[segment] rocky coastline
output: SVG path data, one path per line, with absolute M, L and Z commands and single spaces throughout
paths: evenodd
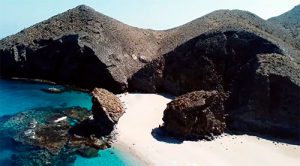
M 17 166 L 32 159 L 34 165 L 60 164 L 67 161 L 72 162 L 76 153 L 86 157 L 96 157 L 98 150 L 110 147 L 114 139 L 114 129 L 119 119 L 125 112 L 124 106 L 115 94 L 127 92 L 166 93 L 177 96 L 174 100 L 168 103 L 162 118 L 165 123 L 160 127 L 167 133 L 182 140 L 201 139 L 210 140 L 226 131 L 261 134 L 300 141 L 300 40 L 292 25 L 284 29 L 285 22 L 275 23 L 277 19 L 264 20 L 249 12 L 236 10 L 219 10 L 177 28 L 163 31 L 145 30 L 129 26 L 97 12 L 89 7 L 82 5 L 33 26 L 18 33 L 0 40 L 0 76 L 4 78 L 22 77 L 35 80 L 49 80 L 53 83 L 70 85 L 91 91 L 93 96 L 93 106 L 91 111 L 80 108 L 67 108 L 63 111 L 49 108 L 20 113 L 0 120 L 0 130 L 1 140 L 7 140 L 20 145 L 20 154 L 12 156 Z M 65 89 L 41 89 L 48 93 L 61 93 Z M 299 12 L 300 5 L 289 12 Z
M 24 165 L 28 164 L 37 165 L 63 165 L 74 162 L 76 158 L 76 154 L 89 158 L 94 157 L 98 157 L 98 150 L 109 148 L 115 139 L 115 134 L 113 130 L 124 110 L 119 100 L 111 93 L 103 89 L 95 89 L 94 97 L 99 100 L 93 100 L 94 106 L 91 111 L 81 107 L 61 108 L 55 108 L 49 107 L 41 108 L 19 113 L 7 117 L 3 117 L 0 121 L 0 141 L 4 143 L 7 139 L 11 144 L 15 144 L 18 152 L 12 156 L 12 165 Z M 113 116 L 114 119 L 113 123 L 100 123 L 105 119 L 112 119 L 108 116 Z M 119 105 L 116 112 L 114 108 L 117 103 Z M 107 103 L 103 106 L 98 104 L 100 103 Z M 29 159 L 27 155 L 31 156 Z

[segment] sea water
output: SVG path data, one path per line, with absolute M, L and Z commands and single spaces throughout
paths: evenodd
M 16 113 L 25 111 L 36 108 L 45 107 L 57 107 L 55 108 L 77 106 L 84 107 L 90 110 L 92 105 L 91 99 L 91 95 L 83 92 L 71 90 L 66 91 L 62 93 L 47 93 L 41 90 L 53 87 L 58 88 L 63 88 L 62 86 L 28 82 L 23 81 L 9 80 L 0 80 L 0 117 L 7 115 L 12 115 Z M 87 159 L 78 155 L 75 162 L 73 165 L 78 166 L 82 166 L 86 165 L 93 166 L 98 166 L 102 165 L 109 166 L 119 166 L 136 165 L 135 158 L 129 154 L 126 154 L 118 149 L 114 148 L 110 148 L 99 152 L 99 157 Z M 0 166 L 10 165 L 10 158 L 14 151 L 10 150 L 0 150 Z

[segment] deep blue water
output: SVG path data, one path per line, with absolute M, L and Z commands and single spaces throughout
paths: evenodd
M 84 107 L 90 110 L 92 105 L 91 100 L 91 96 L 87 93 L 76 91 L 67 91 L 63 93 L 57 94 L 52 94 L 41 91 L 41 89 L 50 87 L 63 88 L 62 86 L 57 85 L 53 85 L 38 83 L 33 83 L 21 81 L 7 80 L 0 80 L 0 117 L 6 115 L 12 115 L 19 112 L 25 111 L 36 108 L 42 107 L 46 107 L 50 106 L 59 108 L 60 107 L 66 107 L 77 106 Z M 134 158 L 128 154 L 123 153 L 119 150 L 114 148 L 110 148 L 99 152 L 100 157 L 94 158 L 89 159 L 78 156 L 74 164 L 76 166 L 83 166 L 87 165 L 92 166 L 98 166 L 102 165 L 111 166 L 121 166 L 134 165 Z M 6 165 L 8 160 L 14 152 L 10 150 L 0 150 L 0 165 L 2 166 Z

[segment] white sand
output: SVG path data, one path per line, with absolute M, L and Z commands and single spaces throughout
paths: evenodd
M 238 136 L 234 135 L 226 135 L 213 141 L 200 141 L 196 142 L 192 141 L 185 141 L 181 143 L 168 143 L 163 141 L 159 141 L 152 136 L 151 131 L 162 124 L 163 111 L 170 99 L 164 97 L 159 95 L 149 94 L 124 94 L 119 97 L 125 104 L 126 112 L 121 118 L 117 127 L 119 134 L 118 141 L 115 146 L 121 146 L 131 152 L 133 152 L 148 163 L 142 165 L 150 165 L 167 166 L 171 165 L 186 166 L 190 165 L 209 166 L 260 166 L 300 166 L 300 146 L 275 142 L 253 136 L 243 135 Z

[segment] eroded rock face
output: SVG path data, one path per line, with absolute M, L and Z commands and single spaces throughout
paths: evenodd
M 115 124 L 117 123 L 119 119 L 124 113 L 125 112 L 121 102 L 119 98 L 112 93 L 104 89 L 96 88 L 92 91 L 93 96 L 92 100 L 93 104 L 92 110 L 94 118 L 97 121 L 106 122 L 110 123 Z
M 190 139 L 195 138 L 201 138 L 210 139 L 214 135 L 219 135 L 223 133 L 226 127 L 225 120 L 225 116 L 223 103 L 225 99 L 225 95 L 216 91 L 195 91 L 178 97 L 174 100 L 168 103 L 166 110 L 164 111 L 163 122 L 164 120 L 163 128 L 170 134 L 178 137 Z
M 156 52 L 158 48 L 156 32 L 131 27 L 97 12 L 91 8 L 84 5 L 82 5 L 51 18 L 24 30 L 15 35 L 0 40 L 0 73 L 1 77 L 22 77 L 36 79 L 34 78 L 49 80 L 62 84 L 69 84 L 84 88 L 92 89 L 96 87 L 101 87 L 116 93 L 124 92 L 127 88 L 127 79 L 135 72 L 139 69 L 149 60 L 156 58 Z
M 119 92 L 123 91 L 126 85 L 116 77 L 114 79 L 108 68 L 109 64 L 104 63 L 98 59 L 95 50 L 79 39 L 81 35 L 75 34 L 71 34 L 53 39 L 41 39 L 35 41 L 35 47 L 33 48 L 24 45 L 16 46 L 16 49 L 6 50 L 0 50 L 1 66 L 1 75 L 5 77 L 18 77 L 37 78 L 51 80 L 60 83 L 74 85 L 85 88 L 93 88 L 98 85 L 109 89 L 115 92 Z
M 245 69 L 248 69 L 240 73 L 239 77 L 232 85 L 233 89 L 231 92 L 231 96 L 226 103 L 226 108 L 229 115 L 229 119 L 228 126 L 232 129 L 240 131 L 249 131 L 269 135 L 295 139 L 299 141 L 300 137 L 300 133 L 299 129 L 300 123 L 299 119 L 300 115 L 300 65 L 288 57 L 276 54 L 267 54 L 265 55 L 258 55 L 255 62 L 245 65 Z
M 175 49 L 175 50 L 152 62 L 134 75 L 130 83 L 132 88 L 151 93 L 161 91 L 179 95 L 194 91 L 203 90 L 209 91 L 214 90 L 227 93 L 228 97 L 225 103 L 225 110 L 229 115 L 228 127 L 242 132 L 254 131 L 259 133 L 283 137 L 299 138 L 299 102 L 300 95 L 299 91 L 300 83 L 299 61 L 287 55 L 276 45 L 271 42 L 251 33 L 243 31 L 230 31 L 219 33 L 208 33 L 191 40 Z
M 175 49 L 176 54 L 179 46 L 187 47 L 186 43 L 209 33 L 221 33 L 229 31 L 246 31 L 262 38 L 270 41 L 295 58 L 299 58 L 299 40 L 295 40 L 291 35 L 288 30 L 275 26 L 271 23 L 258 17 L 250 12 L 235 10 L 220 10 L 211 13 L 184 25 L 169 30 L 159 31 L 138 28 L 129 26 L 102 14 L 97 12 L 91 8 L 84 5 L 72 9 L 25 29 L 18 33 L 0 40 L 0 76 L 9 78 L 14 77 L 22 77 L 36 79 L 50 80 L 62 84 L 68 84 L 91 89 L 98 87 L 104 88 L 115 93 L 119 93 L 128 90 L 128 85 L 127 81 L 134 74 L 151 61 L 165 54 L 173 54 Z M 251 41 L 248 45 L 248 39 L 239 35 L 240 41 L 234 40 L 224 40 L 224 35 L 220 35 L 213 41 L 216 49 L 220 51 L 224 50 L 223 46 L 228 42 L 235 45 L 240 45 L 241 50 L 246 46 L 251 46 Z M 252 47 L 248 47 L 244 52 L 251 51 Z M 202 50 L 210 52 L 214 49 L 204 50 L 204 46 Z M 142 84 L 148 83 L 150 87 L 153 82 L 146 82 Z M 206 43 L 211 43 L 212 40 L 207 40 Z M 135 90 L 141 90 L 138 86 Z M 225 34 L 226 38 L 231 38 Z
M 79 124 L 74 127 L 71 131 L 73 133 L 80 136 L 89 137 L 93 135 L 99 138 L 111 134 L 120 117 L 125 113 L 125 111 L 119 98 L 112 93 L 104 89 L 99 88 L 95 88 L 92 92 L 93 97 L 92 100 L 93 104 L 92 108 L 93 118 L 86 119 Z
M 224 86 L 231 84 L 232 79 L 239 71 L 242 66 L 254 60 L 257 54 L 274 53 L 282 54 L 282 50 L 279 47 L 255 34 L 244 31 L 227 31 L 227 32 L 205 33 L 181 45 L 171 52 L 155 60 L 146 66 L 134 75 L 130 82 L 130 88 L 153 93 L 153 92 L 162 91 L 171 93 L 177 95 L 183 94 L 197 90 L 226 90 Z
M 110 92 L 104 89 L 96 88 L 92 91 L 93 96 L 92 100 L 93 104 L 92 109 L 94 120 L 97 124 L 98 122 L 105 131 L 105 133 L 109 133 L 113 130 L 114 126 L 118 121 L 121 116 L 125 113 L 125 111 L 119 98 Z

